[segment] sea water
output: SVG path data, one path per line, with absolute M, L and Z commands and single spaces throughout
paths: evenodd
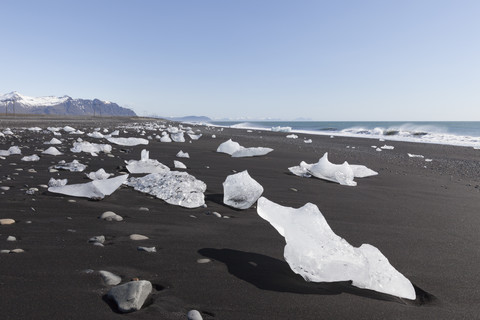
M 335 122 L 313 121 L 252 121 L 248 122 L 234 121 L 211 121 L 212 125 L 244 129 L 267 130 L 311 134 L 319 134 L 324 135 L 358 137 L 390 140 L 393 141 L 402 141 L 443 144 L 473 147 L 480 149 L 480 121 L 450 122 Z

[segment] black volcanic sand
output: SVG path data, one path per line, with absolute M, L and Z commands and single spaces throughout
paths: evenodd
M 186 171 L 207 184 L 206 199 L 207 208 L 188 209 L 171 205 L 125 186 L 101 201 L 52 194 L 42 188 L 32 196 L 25 193 L 28 188 L 48 183 L 50 177 L 69 179 L 69 183 L 88 182 L 84 174 L 67 172 L 50 173 L 47 168 L 61 160 L 69 162 L 75 159 L 88 165 L 87 172 L 104 168 L 107 172 L 118 173 L 126 160 L 140 159 L 140 152 L 145 146 L 125 147 L 113 145 L 113 159 L 102 153 L 97 158 L 85 153 L 73 154 L 69 149 L 77 135 L 62 134 L 63 144 L 56 147 L 67 154 L 60 156 L 40 155 L 53 135 L 14 129 L 24 127 L 70 126 L 90 133 L 97 127 L 113 129 L 126 121 L 142 122 L 146 119 L 78 118 L 63 119 L 30 117 L 26 119 L 1 118 L 0 128 L 12 127 L 16 136 L 0 137 L 0 149 L 8 149 L 12 144 L 21 147 L 23 155 L 11 155 L 0 161 L 1 186 L 10 186 L 10 190 L 0 192 L 0 218 L 14 218 L 16 224 L 0 226 L 0 249 L 22 248 L 26 252 L 18 254 L 0 254 L 0 319 L 186 319 L 187 310 L 198 309 L 205 319 L 472 319 L 480 317 L 480 237 L 478 231 L 480 223 L 480 151 L 472 148 L 336 137 L 299 135 L 299 140 L 287 139 L 285 133 L 197 127 L 203 134 L 201 140 L 183 143 L 162 143 L 153 139 L 147 147 L 151 157 L 173 168 L 175 158 L 189 167 Z M 367 243 L 374 245 L 387 257 L 393 266 L 411 280 L 417 291 L 417 301 L 410 301 L 351 286 L 349 282 L 331 283 L 308 283 L 292 272 L 283 258 L 284 240 L 270 224 L 259 217 L 255 208 L 239 211 L 223 205 L 222 182 L 234 171 L 246 171 L 265 188 L 264 197 L 285 206 L 299 207 L 310 201 L 317 205 L 334 231 L 355 246 Z M 302 178 L 290 174 L 287 169 L 303 161 L 315 163 L 325 152 L 329 152 L 330 161 L 365 165 L 379 172 L 378 176 L 359 179 L 357 187 L 348 187 L 312 178 Z M 121 316 L 104 296 L 109 289 L 96 272 L 88 273 L 87 269 L 111 271 L 121 276 L 124 282 L 134 278 L 149 280 L 154 286 L 154 292 L 142 310 Z M 260 146 L 275 148 L 273 152 L 263 157 L 235 158 L 215 152 L 219 144 L 230 138 L 247 147 Z M 122 222 L 101 221 L 98 216 L 108 209 L 124 217 Z M 87 243 L 88 238 L 102 234 L 107 238 L 105 248 Z M 35 154 L 42 156 L 39 162 L 23 162 L 21 156 Z M 136 251 L 138 245 L 157 247 L 156 254 Z M 147 235 L 149 240 L 132 242 L 128 237 L 132 233 Z M 371 146 L 394 145 L 394 150 L 375 151 Z M 190 153 L 190 159 L 176 158 L 179 150 Z M 408 157 L 407 153 L 420 154 L 434 161 Z M 129 129 L 123 136 L 141 137 L 139 133 Z M 80 135 L 85 140 L 98 143 L 109 142 Z M 18 242 L 6 242 L 8 235 L 17 236 Z M 218 218 L 211 212 L 217 212 L 231 219 Z M 305 144 L 302 138 L 312 138 L 313 144 Z M 196 263 L 203 258 L 212 259 L 209 263 Z M 160 133 L 147 131 L 145 137 Z M 28 172 L 33 167 L 38 173 Z

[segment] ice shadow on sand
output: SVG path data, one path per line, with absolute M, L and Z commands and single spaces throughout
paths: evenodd
M 302 277 L 294 273 L 286 262 L 261 254 L 229 249 L 202 248 L 197 252 L 203 256 L 224 263 L 227 267 L 230 274 L 253 285 L 258 288 L 264 290 L 302 294 L 329 295 L 335 295 L 344 293 L 348 293 L 367 298 L 378 300 L 395 302 L 408 305 L 419 306 L 425 305 L 438 304 L 438 300 L 432 295 L 414 285 L 417 297 L 417 299 L 413 301 L 394 296 L 352 286 L 350 281 L 338 282 L 324 282 L 318 283 L 305 281 Z

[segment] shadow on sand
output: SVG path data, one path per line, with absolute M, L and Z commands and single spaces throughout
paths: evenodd
M 303 294 L 332 295 L 346 293 L 377 300 L 388 301 L 417 306 L 428 305 L 438 301 L 434 296 L 424 291 L 420 288 L 414 285 L 416 292 L 418 298 L 414 301 L 366 289 L 362 289 L 352 286 L 350 281 L 340 282 L 323 282 L 319 283 L 311 282 L 307 282 L 300 276 L 294 273 L 286 262 L 260 254 L 229 249 L 202 248 L 198 252 L 203 256 L 223 263 L 227 266 L 229 273 L 240 279 L 252 284 L 259 289 L 273 291 Z

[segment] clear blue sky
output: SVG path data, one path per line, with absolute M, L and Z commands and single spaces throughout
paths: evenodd
M 480 1 L 405 0 L 351 1 L 214 0 L 126 1 L 40 1 L 5 0 L 0 2 L 0 94 L 16 90 L 27 96 L 68 95 L 74 98 L 96 98 L 113 101 L 133 109 L 139 114 L 154 114 L 166 116 L 204 115 L 216 118 L 258 118 L 271 117 L 289 119 L 305 117 L 317 120 L 480 120 Z

